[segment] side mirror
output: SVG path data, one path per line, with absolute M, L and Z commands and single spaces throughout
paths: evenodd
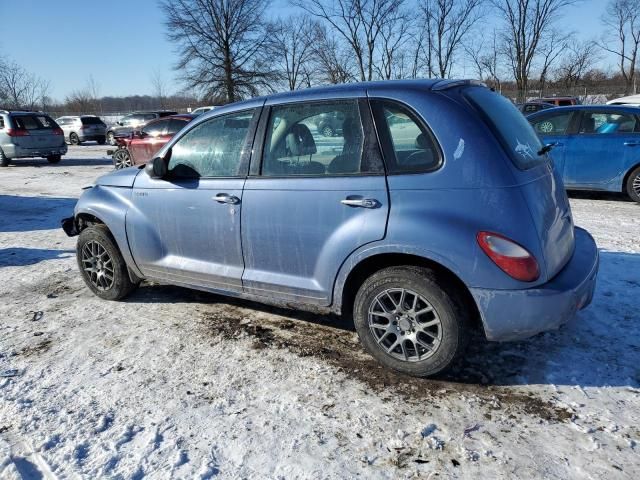
M 151 178 L 160 179 L 166 176 L 168 170 L 167 168 L 167 164 L 162 157 L 154 157 L 145 167 L 145 171 Z

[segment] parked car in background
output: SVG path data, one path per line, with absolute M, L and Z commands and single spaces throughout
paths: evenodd
M 532 102 L 527 102 L 523 104 L 517 104 L 518 109 L 526 116 L 532 113 L 551 108 L 555 108 L 556 105 L 549 103 L 537 101 L 530 101 Z
M 134 165 L 138 165 L 146 163 L 153 158 L 156 153 L 178 132 L 192 120 L 196 117 L 191 114 L 184 114 L 165 117 L 151 121 L 138 130 L 134 130 L 130 136 L 126 137 L 117 137 L 116 140 L 120 148 L 113 153 L 112 157 L 115 169 L 121 169 Z
M 128 136 L 137 128 L 154 119 L 176 114 L 178 113 L 174 111 L 160 110 L 156 111 L 136 112 L 125 116 L 117 122 L 109 126 L 107 130 L 107 140 L 110 145 L 117 145 L 115 138 L 119 136 L 123 137 Z
M 634 106 L 640 106 L 640 95 L 632 95 L 609 100 L 606 105 L 613 105 Z
M 197 108 L 190 113 L 192 114 L 190 115 L 197 116 L 210 111 L 216 108 L 219 108 L 216 106 L 205 106 Z
M 345 119 L 341 112 L 338 111 L 319 115 L 314 120 L 316 131 L 325 137 L 332 137 L 341 133 L 343 124 Z
M 143 278 L 265 302 L 340 313 L 353 319 L 362 344 L 383 365 L 411 375 L 426 376 L 440 372 L 461 355 L 474 324 L 482 327 L 490 341 L 524 338 L 567 322 L 592 300 L 598 266 L 598 252 L 593 238 L 584 230 L 574 226 L 567 196 L 531 126 L 509 100 L 474 81 L 423 80 L 358 83 L 285 93 L 229 105 L 194 120 L 159 151 L 144 169 L 130 168 L 103 176 L 81 195 L 72 217 L 62 221 L 65 232 L 78 237 L 77 259 L 84 282 L 100 299 L 117 300 L 131 293 Z M 311 128 L 324 117 L 343 118 L 340 132 L 330 138 L 313 135 Z
M 14 159 L 40 157 L 46 158 L 51 163 L 58 163 L 63 155 L 67 153 L 67 146 L 64 140 L 64 135 L 62 130 L 51 117 L 42 112 L 10 111 L 0 109 L 0 166 L 5 167 Z
M 578 97 L 572 96 L 554 96 L 550 97 L 542 97 L 537 99 L 538 102 L 542 102 L 551 104 L 557 106 L 567 106 L 578 105 L 581 103 Z
M 558 108 L 532 114 L 527 118 L 544 144 L 554 146 L 551 154 L 557 170 L 561 175 L 565 186 L 570 189 L 602 190 L 606 191 L 625 192 L 636 202 L 640 202 L 640 111 L 637 107 L 609 106 L 579 106 Z
M 88 141 L 95 141 L 102 146 L 106 141 L 106 125 L 99 117 L 92 115 L 84 115 L 80 116 L 65 116 L 57 118 L 56 122 L 63 129 L 65 140 L 72 145 L 79 145 L 83 142 Z

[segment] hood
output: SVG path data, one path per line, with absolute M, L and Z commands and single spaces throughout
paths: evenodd
M 100 177 L 95 181 L 95 185 L 104 186 L 121 187 L 132 188 L 135 178 L 141 171 L 140 167 L 135 166 L 119 170 L 116 170 Z

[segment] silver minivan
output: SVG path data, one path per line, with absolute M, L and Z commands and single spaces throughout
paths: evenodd
M 83 115 L 81 116 L 67 116 L 59 117 L 56 121 L 60 126 L 64 133 L 65 140 L 72 145 L 79 145 L 83 142 L 88 141 L 95 141 L 101 145 L 106 144 L 106 125 L 99 117 L 92 115 Z
M 46 158 L 51 163 L 58 163 L 63 155 L 67 153 L 67 147 L 65 143 L 63 131 L 52 118 L 42 112 L 10 111 L 0 109 L 0 166 L 7 167 L 12 159 L 40 157 Z

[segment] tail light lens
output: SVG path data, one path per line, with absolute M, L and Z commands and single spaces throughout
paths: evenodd
M 56 135 L 60 135 L 60 136 L 64 134 L 62 129 L 58 128 L 54 128 L 52 131 L 53 134 Z
M 7 133 L 8 136 L 13 137 L 21 137 L 28 136 L 30 135 L 28 130 L 24 129 L 8 129 L 6 133 Z
M 495 233 L 482 231 L 477 234 L 477 241 L 484 253 L 502 270 L 514 279 L 526 282 L 533 282 L 539 278 L 539 269 L 537 261 L 529 251 L 514 241 L 502 235 Z

